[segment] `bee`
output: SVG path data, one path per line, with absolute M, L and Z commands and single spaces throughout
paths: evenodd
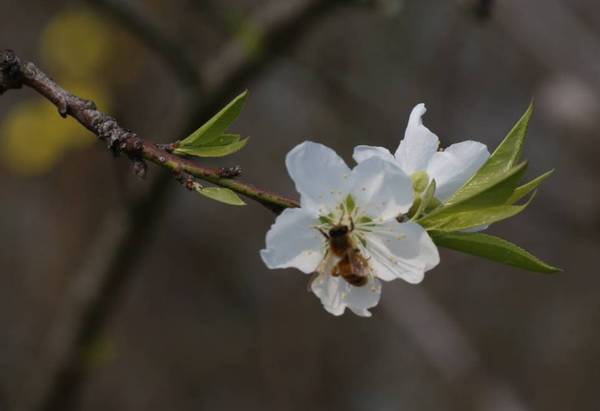
M 339 259 L 332 268 L 331 273 L 334 277 L 341 276 L 345 281 L 354 286 L 360 287 L 366 285 L 369 279 L 370 270 L 368 261 L 354 244 L 350 234 L 354 229 L 354 225 L 352 221 L 350 227 L 340 224 L 334 226 L 327 232 L 320 230 L 327 240 L 329 244 L 328 252 L 323 262 L 324 266 L 330 266 L 331 263 L 329 259 L 337 257 Z

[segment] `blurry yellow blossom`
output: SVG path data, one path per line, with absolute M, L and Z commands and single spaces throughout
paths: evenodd
M 1 125 L 0 134 L 2 136 L 0 152 L 4 163 L 11 171 L 25 175 L 33 175 L 45 172 L 54 164 L 61 153 L 64 145 L 64 141 L 68 136 L 68 124 L 65 120 L 57 122 L 56 108 L 41 100 L 27 101 L 15 106 L 6 116 Z
M 16 105 L 10 110 L 0 124 L 0 152 L 3 163 L 10 170 L 15 173 L 28 176 L 38 175 L 47 172 L 62 156 L 69 149 L 87 146 L 95 141 L 95 137 L 72 118 L 63 119 L 58 114 L 55 106 L 41 98 L 36 98 Z M 103 107 L 110 110 L 108 98 L 101 88 L 95 88 L 87 84 L 71 84 L 69 89 L 81 96 L 92 98 Z
M 127 80 L 136 74 L 139 64 L 129 64 L 139 61 L 134 52 L 132 57 L 130 51 L 134 49 L 132 40 L 93 11 L 85 8 L 70 8 L 55 14 L 43 31 L 40 40 L 40 50 L 41 64 L 61 85 L 74 94 L 94 101 L 102 111 L 110 112 L 112 100 L 109 87 L 116 82 L 126 81 L 119 72 L 127 71 Z M 68 150 L 86 147 L 95 141 L 92 135 L 72 118 L 64 119 L 59 116 L 56 109 L 52 104 L 40 97 L 32 97 L 31 99 L 13 107 L 0 122 L 0 159 L 9 170 L 15 173 L 28 176 L 38 175 L 49 171 L 63 156 Z M 122 60 L 123 56 L 128 56 L 128 69 L 123 71 L 115 67 L 114 60 Z
M 111 45 L 110 28 L 108 24 L 98 16 L 85 9 L 66 11 L 58 14 L 52 19 L 43 32 L 40 44 L 42 62 L 49 72 L 58 73 L 61 80 L 67 78 L 75 79 L 88 78 L 102 72 L 103 65 L 110 63 L 108 57 L 111 53 Z

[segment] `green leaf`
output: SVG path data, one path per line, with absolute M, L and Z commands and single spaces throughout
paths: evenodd
M 528 125 L 534 109 L 533 101 L 526 111 L 513 127 L 506 137 L 493 153 L 485 166 L 488 171 L 498 171 L 505 170 L 514 166 L 520 159 L 523 149 L 523 144 L 527 133 Z
M 524 162 L 508 170 L 504 173 L 484 179 L 488 182 L 486 187 L 481 188 L 478 192 L 474 192 L 469 196 L 465 197 L 461 202 L 450 204 L 446 203 L 443 207 L 452 207 L 455 209 L 471 209 L 486 206 L 491 206 L 504 204 L 507 200 L 511 196 L 522 179 L 528 166 L 528 162 Z
M 205 187 L 201 188 L 197 188 L 197 192 L 207 197 L 220 202 L 231 205 L 240 206 L 246 205 L 246 203 L 233 191 L 227 188 L 215 187 Z
M 224 146 L 235 143 L 241 140 L 241 136 L 238 134 L 231 134 L 225 133 L 220 136 L 216 139 L 207 144 L 203 144 L 203 146 Z
M 459 212 L 446 216 L 421 222 L 418 223 L 422 225 L 428 230 L 448 232 L 460 231 L 471 228 L 491 224 L 515 216 L 524 210 L 529 204 L 531 200 L 527 203 L 519 206 L 511 205 L 504 205 Z
M 532 102 L 527 110 L 486 162 L 460 189 L 456 191 L 453 195 L 447 202 L 447 204 L 454 204 L 460 202 L 478 192 L 489 187 L 489 181 L 506 173 L 514 167 L 520 159 L 529 122 L 534 107 Z
M 555 273 L 563 270 L 552 266 L 542 261 L 519 246 L 497 237 L 480 233 L 438 233 L 432 232 L 431 235 L 433 240 L 437 245 L 463 252 L 482 257 L 498 262 L 532 271 L 544 273 Z
M 506 203 L 509 204 L 513 204 L 515 203 L 527 195 L 532 191 L 536 189 L 543 181 L 553 174 L 554 170 L 551 170 L 521 186 L 516 189 Z
M 178 147 L 173 153 L 189 155 L 200 157 L 223 157 L 234 153 L 242 149 L 248 142 L 249 138 L 245 138 L 245 139 L 225 145 L 204 145 L 184 147 Z M 232 135 L 222 135 L 225 136 L 234 136 Z
M 247 91 L 245 91 L 239 95 L 220 111 L 192 134 L 180 142 L 178 148 L 174 152 L 180 151 L 181 148 L 202 145 L 209 145 L 217 139 L 221 137 L 227 129 L 237 118 L 241 112 L 247 95 Z
M 524 162 L 514 167 L 492 174 L 487 174 L 479 176 L 476 180 L 472 180 L 459 189 L 443 206 L 448 207 L 455 206 L 459 204 L 473 204 L 478 203 L 482 205 L 497 205 L 504 204 L 514 191 L 519 184 L 523 177 L 527 167 L 528 162 Z M 455 195 L 460 192 L 460 196 Z M 478 176 L 479 172 L 474 175 Z
M 486 214 L 494 215 L 514 212 L 518 213 L 516 209 L 506 208 L 506 201 L 511 196 L 521 179 L 527 167 L 527 163 L 523 162 L 518 166 L 499 176 L 487 179 L 487 187 L 483 188 L 480 187 L 469 196 L 456 203 L 450 204 L 447 203 L 418 220 L 419 224 L 428 227 L 436 227 L 441 224 L 446 226 L 454 215 L 460 214 L 461 220 L 465 220 L 467 216 L 478 211 L 484 211 L 483 213 L 473 214 L 472 219 L 474 220 Z

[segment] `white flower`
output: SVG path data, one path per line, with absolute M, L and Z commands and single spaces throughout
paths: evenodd
M 490 155 L 488 149 L 484 144 L 473 141 L 466 141 L 451 145 L 443 151 L 438 151 L 439 143 L 438 137 L 423 125 L 422 118 L 426 111 L 425 104 L 419 104 L 412 109 L 404 137 L 393 156 L 386 148 L 367 146 L 356 146 L 353 157 L 358 164 L 372 157 L 377 157 L 395 162 L 409 175 L 422 177 L 426 173 L 425 187 L 430 179 L 434 179 L 436 183 L 436 190 L 435 197 L 443 203 L 456 191 L 483 165 Z
M 260 251 L 263 260 L 270 269 L 294 267 L 308 274 L 317 271 L 310 285 L 311 290 L 320 298 L 325 309 L 335 315 L 341 315 L 347 307 L 359 316 L 370 316 L 368 309 L 375 306 L 380 299 L 381 289 L 380 279 L 386 281 L 401 278 L 411 283 L 421 282 L 425 272 L 439 263 L 438 250 L 426 232 L 420 225 L 411 222 L 399 223 L 396 218 L 410 209 L 414 198 L 411 179 L 395 164 L 376 157 L 362 162 L 351 170 L 335 152 L 326 146 L 311 142 L 304 142 L 293 149 L 286 157 L 287 169 L 300 194 L 301 208 L 287 209 L 278 217 L 266 236 L 266 248 Z

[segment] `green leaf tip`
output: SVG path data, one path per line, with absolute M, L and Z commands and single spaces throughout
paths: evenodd
M 482 168 L 501 170 L 513 167 L 520 159 L 522 154 L 524 142 L 527 133 L 530 120 L 534 110 L 533 100 L 525 112 L 512 128 L 504 139 L 492 154 L 486 163 Z
M 520 186 L 527 167 L 527 161 L 521 160 L 524 141 L 531 116 L 533 112 L 533 102 L 527 110 L 481 168 L 441 206 L 423 215 L 416 213 L 417 222 L 430 231 L 435 230 L 447 232 L 453 232 L 493 223 L 513 216 L 523 211 L 532 200 L 533 196 L 524 205 L 514 205 L 520 200 L 535 191 L 538 186 L 554 172 L 552 170 Z
M 511 169 L 523 166 L 519 163 L 521 156 L 529 122 L 532 115 L 534 107 L 532 102 L 526 111 L 480 169 L 458 190 L 454 193 L 447 203 L 451 204 L 460 202 L 489 187 L 494 179 L 498 179 L 510 172 Z
M 546 273 L 555 273 L 562 272 L 563 270 L 548 264 L 519 246 L 498 237 L 480 233 L 441 233 L 431 232 L 432 238 L 435 243 L 440 246 L 474 255 L 492 260 L 497 262 L 535 272 Z
M 555 170 L 553 169 L 541 175 L 525 184 L 522 185 L 516 188 L 511 196 L 507 201 L 507 204 L 513 204 L 515 203 L 527 195 L 532 191 L 536 189 L 541 183 L 553 174 Z
M 243 148 L 247 143 L 248 139 L 240 140 L 240 136 L 236 134 L 229 134 L 225 132 L 229 127 L 237 118 L 241 112 L 248 94 L 247 90 L 235 98 L 220 111 L 188 137 L 179 142 L 177 147 L 172 151 L 176 154 L 183 155 L 189 155 L 201 157 L 220 157 L 232 154 Z
M 429 230 L 436 230 L 448 232 L 457 231 L 494 223 L 516 215 L 525 209 L 529 203 L 517 206 L 506 204 L 507 199 L 511 196 L 522 177 L 528 164 L 524 162 L 500 175 L 489 176 L 477 182 L 478 186 L 474 187 L 465 187 L 463 198 L 453 203 L 447 203 L 416 221 Z
M 225 204 L 237 206 L 243 206 L 247 204 L 233 191 L 227 188 L 217 187 L 203 187 L 195 190 L 200 194 L 211 199 Z

